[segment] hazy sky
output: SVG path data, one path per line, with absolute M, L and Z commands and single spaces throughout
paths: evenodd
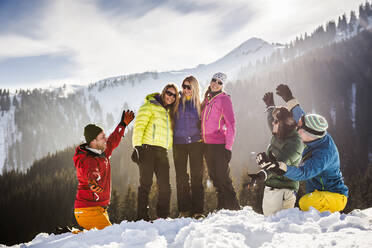
M 252 1 L 242 0 L 123 0 L 0 0 L 0 88 L 40 87 L 41 86 L 69 84 L 87 84 L 107 77 L 151 71 L 179 70 L 213 62 L 253 36 L 272 42 L 285 43 L 306 32 L 311 33 L 318 26 L 345 13 L 349 16 L 350 10 L 357 10 L 362 0 L 265 0 Z

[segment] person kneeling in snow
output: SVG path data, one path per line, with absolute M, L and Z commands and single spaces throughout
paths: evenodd
M 325 118 L 317 114 L 311 114 L 301 115 L 303 112 L 296 99 L 294 99 L 290 90 L 287 85 L 278 85 L 277 92 L 287 103 L 287 107 L 292 111 L 297 123 L 297 132 L 306 146 L 302 155 L 302 160 L 299 167 L 292 166 L 268 156 L 264 153 L 258 154 L 256 159 L 258 164 L 265 170 L 272 171 L 279 175 L 283 175 L 288 178 L 293 180 L 306 181 L 306 195 L 300 198 L 299 205 L 301 210 L 308 211 L 311 206 L 321 212 L 326 211 L 334 212 L 343 210 L 346 206 L 348 194 L 348 189 L 343 180 L 342 174 L 340 170 L 340 162 L 338 150 L 330 134 L 327 132 L 328 124 Z
M 73 158 L 78 181 L 78 185 L 75 203 L 75 209 L 74 213 L 78 224 L 83 228 L 88 230 L 94 228 L 101 229 L 111 225 L 107 211 L 107 208 L 110 202 L 111 188 L 111 170 L 110 159 L 112 152 L 119 144 L 124 134 L 125 128 L 134 118 L 134 113 L 128 110 L 123 112 L 121 121 L 112 134 L 107 139 L 102 128 L 93 124 L 88 124 L 84 129 L 84 135 L 87 142 L 77 147 Z
M 286 163 L 296 166 L 300 163 L 302 154 L 304 147 L 302 140 L 296 131 L 296 123 L 291 113 L 284 107 L 277 107 L 275 106 L 272 92 L 267 92 L 263 98 L 267 108 L 267 118 L 269 127 L 273 135 L 272 136 L 271 141 L 267 149 L 266 154 Z M 272 172 L 266 172 L 265 170 L 261 170 L 256 174 L 249 174 L 251 181 L 247 186 L 254 186 L 256 181 L 265 180 L 265 186 L 262 204 L 262 209 L 265 216 L 268 216 L 277 212 L 283 209 L 293 208 L 296 201 L 296 194 L 299 188 L 299 182 L 277 174 Z

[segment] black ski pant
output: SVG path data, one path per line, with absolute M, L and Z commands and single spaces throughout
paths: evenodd
M 170 195 L 171 193 L 169 175 L 169 163 L 166 149 L 158 146 L 145 145 L 146 148 L 141 152 L 141 161 L 138 166 L 139 166 L 139 181 L 140 185 L 138 188 L 137 217 L 138 220 L 142 219 L 149 220 L 148 210 L 149 200 L 149 195 L 153 181 L 153 174 L 155 173 L 158 190 L 158 200 L 156 208 L 157 212 L 157 217 L 162 218 L 166 218 L 169 216 L 170 206 Z
M 225 149 L 225 144 L 205 144 L 205 156 L 207 164 L 208 170 L 209 175 L 212 180 L 217 192 L 217 198 L 218 202 L 217 209 L 225 209 L 236 210 L 240 209 L 240 207 L 236 195 L 236 193 L 233 187 L 232 182 L 230 175 L 229 163 L 231 158 L 229 151 Z
M 198 213 L 203 213 L 204 203 L 204 188 L 202 183 L 203 175 L 203 154 L 204 144 L 201 142 L 194 142 L 196 143 L 184 144 L 175 144 L 173 147 L 173 154 L 176 174 L 177 196 L 178 210 L 181 212 L 189 211 L 193 214 Z M 191 188 L 190 185 L 189 175 L 187 172 L 187 162 L 189 158 L 191 181 Z

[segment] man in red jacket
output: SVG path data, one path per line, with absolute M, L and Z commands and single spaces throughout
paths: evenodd
M 134 113 L 128 110 L 123 112 L 121 121 L 112 134 L 107 139 L 102 128 L 93 124 L 87 125 L 84 129 L 84 135 L 87 142 L 77 147 L 73 158 L 76 170 L 78 185 L 75 203 L 75 209 L 74 213 L 78 224 L 83 228 L 88 230 L 94 228 L 101 229 L 111 225 L 107 211 L 107 207 L 110 203 L 111 187 L 111 170 L 110 159 L 112 152 L 119 144 L 124 134 L 125 128 L 134 118 Z

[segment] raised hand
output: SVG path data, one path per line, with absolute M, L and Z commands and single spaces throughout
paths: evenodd
M 265 102 L 266 106 L 266 107 L 275 106 L 273 96 L 273 92 L 268 92 L 266 93 L 265 93 L 262 100 Z
M 121 120 L 120 124 L 125 124 L 125 126 L 129 125 L 130 122 L 133 121 L 133 120 L 135 116 L 133 111 L 128 110 L 124 110 L 122 114 Z
M 294 98 L 290 89 L 287 84 L 281 84 L 277 86 L 276 90 L 276 94 L 282 97 L 285 102 L 287 102 L 292 99 Z

